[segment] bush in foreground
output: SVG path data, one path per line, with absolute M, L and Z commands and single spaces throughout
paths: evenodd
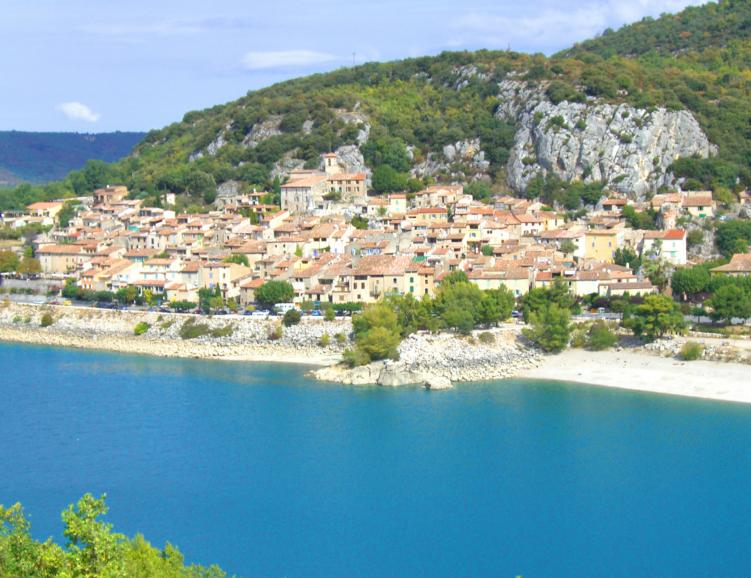
M 301 320 L 302 316 L 300 311 L 296 309 L 290 309 L 283 315 L 283 323 L 285 327 L 290 327 L 299 324 Z
M 42 327 L 47 327 L 51 326 L 54 322 L 54 318 L 52 316 L 49 312 L 43 314 L 41 318 L 40 325 Z
M 150 325 L 148 323 L 144 322 L 140 322 L 135 326 L 134 331 L 134 335 L 139 336 L 145 334 L 150 329 Z
M 38 543 L 31 535 L 31 524 L 26 518 L 20 503 L 6 508 L 0 504 L 0 576 L 45 578 L 137 576 L 144 578 L 223 578 L 227 575 L 217 566 L 205 567 L 185 564 L 183 555 L 178 549 L 168 543 L 162 550 L 154 547 L 140 535 L 130 538 L 112 531 L 112 526 L 99 519 L 109 511 L 105 503 L 106 495 L 96 499 L 90 494 L 85 494 L 75 506 L 71 505 L 61 514 L 65 528 L 63 534 L 68 540 L 64 548 L 50 540 Z
M 700 359 L 704 351 L 703 345 L 697 342 L 689 341 L 684 344 L 678 354 L 679 358 L 684 361 L 692 361 Z

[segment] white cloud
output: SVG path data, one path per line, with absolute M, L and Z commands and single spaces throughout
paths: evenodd
M 578 8 L 566 9 L 552 8 L 544 9 L 534 15 L 499 15 L 487 12 L 471 12 L 459 18 L 454 27 L 464 33 L 451 39 L 454 46 L 470 43 L 504 48 L 508 45 L 515 49 L 518 44 L 522 50 L 534 47 L 539 50 L 562 49 L 576 42 L 589 39 L 609 27 L 615 28 L 638 20 L 645 16 L 657 16 L 664 12 L 676 12 L 690 5 L 703 4 L 706 0 L 607 0 L 590 2 Z
M 89 107 L 79 102 L 73 101 L 57 104 L 56 109 L 60 111 L 71 120 L 78 121 L 83 121 L 91 123 L 97 123 L 101 117 L 100 113 L 93 112 Z
M 256 51 L 248 52 L 243 56 L 242 61 L 243 67 L 249 70 L 260 70 L 286 67 L 305 66 L 324 63 L 335 60 L 336 56 L 326 53 L 318 52 L 307 50 L 291 50 L 287 51 Z

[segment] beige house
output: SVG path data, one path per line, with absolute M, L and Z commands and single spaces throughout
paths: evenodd
M 713 275 L 748 276 L 751 276 L 751 254 L 736 254 L 732 256 L 731 261 L 727 264 L 711 269 L 710 272 Z

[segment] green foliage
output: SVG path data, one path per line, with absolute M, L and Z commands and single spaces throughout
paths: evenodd
M 604 183 L 600 182 L 586 183 L 582 181 L 573 181 L 568 183 L 552 175 L 544 177 L 539 175 L 530 180 L 524 196 L 530 199 L 538 199 L 551 206 L 559 205 L 570 211 L 576 210 L 583 206 L 595 206 L 603 195 Z
M 493 247 L 490 245 L 483 245 L 481 251 L 483 256 L 492 256 L 493 254 Z
M 150 328 L 151 327 L 149 323 L 145 322 L 140 322 L 135 326 L 134 331 L 134 335 L 139 336 L 145 334 Z
M 549 287 L 545 288 L 539 287 L 531 289 L 522 299 L 521 306 L 524 321 L 530 323 L 532 313 L 539 312 L 551 304 L 555 304 L 560 308 L 568 310 L 572 314 L 579 314 L 580 308 L 575 297 L 569 290 L 566 284 L 561 281 L 556 281 Z
M 230 323 L 222 327 L 216 328 L 211 330 L 211 336 L 214 338 L 221 338 L 230 336 L 234 334 L 235 328 L 235 324 Z
M 205 336 L 211 334 L 211 329 L 209 325 L 205 323 L 201 323 L 197 322 L 196 318 L 191 317 L 183 323 L 179 331 L 179 335 L 183 340 L 187 340 Z
M 622 214 L 631 228 L 635 229 L 652 230 L 657 229 L 657 213 L 651 209 L 641 212 L 637 212 L 631 205 L 627 205 L 622 209 Z
M 15 252 L 9 251 L 0 251 L 0 273 L 15 272 L 19 268 L 20 260 Z
M 748 319 L 751 315 L 751 293 L 747 290 L 736 285 L 728 284 L 719 287 L 713 294 L 709 303 L 712 308 L 711 317 L 715 320 L 722 320 L 729 323 L 735 318 Z
M 232 254 L 223 261 L 236 264 L 243 265 L 249 268 L 249 261 L 246 255 L 242 254 Z
M 692 361 L 700 359 L 703 354 L 704 350 L 704 346 L 698 342 L 688 341 L 682 347 L 678 354 L 679 358 L 684 361 Z
M 523 330 L 524 335 L 538 347 L 547 352 L 559 352 L 567 347 L 571 335 L 570 314 L 568 309 L 560 307 L 557 303 L 548 303 L 541 308 L 531 312 L 529 316 L 529 326 Z
M 344 344 L 347 340 L 347 336 L 342 332 L 337 332 L 339 333 L 335 334 L 335 339 L 338 344 Z
M 662 259 L 655 258 L 644 261 L 641 268 L 644 274 L 649 280 L 654 285 L 662 292 L 667 286 L 670 280 L 670 266 Z
M 733 220 L 721 223 L 716 226 L 715 237 L 715 243 L 719 251 L 726 257 L 730 257 L 734 254 L 739 253 L 747 253 L 749 245 L 751 242 L 751 221 Z
M 283 335 L 283 329 L 282 324 L 276 324 L 268 330 L 268 340 L 275 341 L 281 339 Z
M 328 306 L 324 308 L 324 317 L 325 321 L 330 322 L 335 320 L 335 318 L 336 314 L 334 308 L 332 306 Z
M 492 192 L 490 186 L 486 181 L 478 180 L 470 183 L 464 187 L 464 193 L 471 195 L 474 200 L 485 202 L 489 201 L 492 196 Z
M 629 247 L 615 249 L 614 258 L 614 263 L 623 266 L 628 266 L 634 273 L 638 272 L 642 264 L 642 257 L 636 253 L 636 251 Z
M 407 173 L 401 173 L 397 171 L 389 165 L 382 165 L 373 170 L 372 183 L 372 190 L 380 194 L 385 193 L 405 191 L 407 188 L 409 177 Z
M 608 326 L 604 321 L 596 321 L 591 326 L 587 334 L 586 346 L 593 351 L 599 351 L 608 349 L 618 343 L 618 337 Z
M 216 566 L 204 567 L 194 565 L 186 566 L 181 551 L 168 543 L 162 551 L 153 547 L 140 534 L 131 539 L 112 531 L 112 525 L 104 522 L 100 518 L 108 512 L 104 496 L 95 499 L 91 494 L 86 494 L 74 505 L 69 506 L 62 514 L 66 544 L 63 548 L 49 539 L 44 542 L 35 541 L 30 534 L 31 527 L 19 503 L 7 508 L 0 505 L 0 575 L 4 577 L 52 578 L 138 576 L 144 578 L 223 578 L 227 575 Z
M 481 332 L 478 336 L 479 341 L 484 344 L 489 345 L 495 343 L 495 337 L 492 333 L 488 332 Z
M 700 229 L 693 229 L 688 232 L 687 237 L 687 244 L 688 248 L 692 248 L 698 246 L 702 244 L 704 240 L 704 232 Z
M 286 281 L 271 280 L 266 282 L 257 289 L 255 293 L 256 301 L 263 306 L 272 307 L 279 303 L 291 302 L 294 296 L 294 290 L 291 284 Z
M 680 333 L 685 327 L 685 322 L 679 306 L 670 298 L 664 295 L 646 295 L 643 303 L 632 309 L 627 309 L 624 314 L 622 323 L 624 327 L 632 330 L 634 334 L 650 341 L 670 333 Z
M 327 347 L 330 345 L 331 341 L 330 335 L 328 333 L 324 332 L 319 339 L 318 343 L 320 347 Z
M 354 215 L 351 220 L 352 226 L 359 230 L 367 230 L 369 226 L 369 222 L 368 219 L 359 215 Z
M 40 323 L 41 328 L 42 327 L 47 327 L 51 326 L 54 322 L 54 319 L 50 312 L 46 312 L 42 315 Z
M 290 327 L 299 324 L 301 320 L 302 316 L 301 312 L 298 310 L 293 308 L 285 312 L 282 322 L 285 327 Z
M 674 294 L 683 298 L 695 296 L 708 290 L 710 282 L 710 275 L 706 267 L 700 266 L 686 267 L 674 270 L 671 279 L 671 287 Z

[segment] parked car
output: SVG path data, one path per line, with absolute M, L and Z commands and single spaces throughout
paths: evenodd
M 253 317 L 262 318 L 268 318 L 269 316 L 270 315 L 268 311 L 264 310 L 256 310 L 251 313 L 252 318 Z
M 513 310 L 511 316 L 512 314 L 512 318 L 520 318 L 523 316 L 521 312 L 516 310 Z
M 313 309 L 315 310 L 311 310 L 310 315 L 315 317 L 319 317 L 323 316 L 323 315 L 322 311 L 318 309 Z

